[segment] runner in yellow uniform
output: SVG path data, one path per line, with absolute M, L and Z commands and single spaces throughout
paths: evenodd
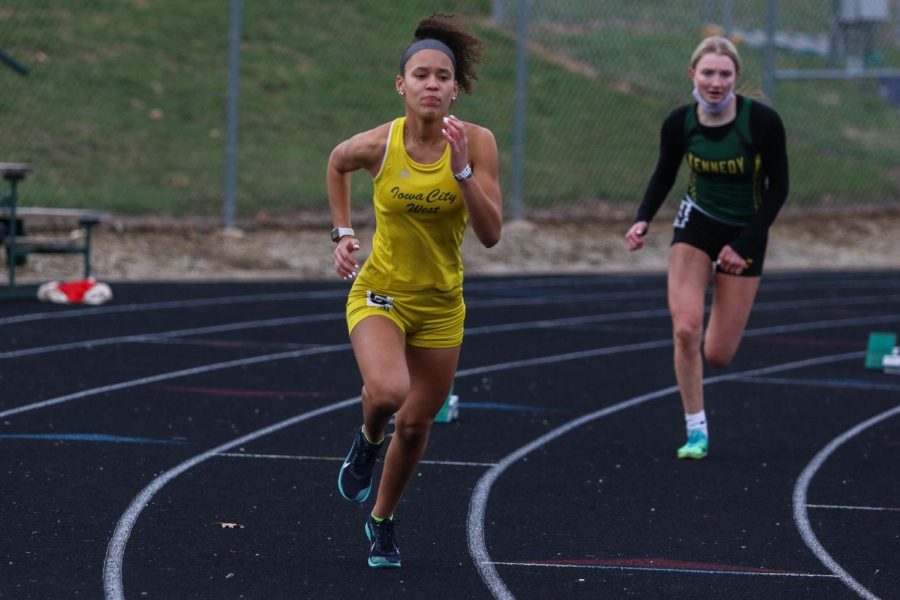
M 455 376 L 463 335 L 465 308 L 462 293 L 463 271 L 460 248 L 468 222 L 483 245 L 490 248 L 500 240 L 502 209 L 496 141 L 491 131 L 449 115 L 460 90 L 469 92 L 476 77 L 473 67 L 480 57 L 481 42 L 456 25 L 451 16 L 436 14 L 419 22 L 413 41 L 403 53 L 394 87 L 404 101 L 405 115 L 339 143 L 330 156 L 327 172 L 329 202 L 333 220 L 334 266 L 343 279 L 356 279 L 347 300 L 347 320 L 350 337 L 363 382 L 362 397 L 363 426 L 354 433 L 353 445 L 338 475 L 338 491 L 348 500 L 364 502 L 371 492 L 374 465 L 382 447 L 388 422 L 395 414 L 395 429 L 386 457 L 375 505 L 364 526 L 371 544 L 368 564 L 373 567 L 400 567 L 401 560 L 393 518 L 403 492 L 424 453 L 433 420 L 447 398 Z M 361 270 L 354 253 L 360 248 L 350 219 L 350 173 L 363 168 L 373 176 L 376 228 L 371 253 Z

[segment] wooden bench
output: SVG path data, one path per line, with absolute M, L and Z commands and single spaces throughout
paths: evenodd
M 16 289 L 16 268 L 22 266 L 30 254 L 79 254 L 83 256 L 83 274 L 85 278 L 91 276 L 91 238 L 93 228 L 107 219 L 108 213 L 92 210 L 28 207 L 19 207 L 18 202 L 18 186 L 34 169 L 32 165 L 21 163 L 0 163 L 0 174 L 9 184 L 9 192 L 0 192 L 0 245 L 5 249 L 8 274 L 8 282 L 5 289 L 0 288 L 0 297 L 26 296 L 32 293 Z M 31 235 L 27 234 L 26 219 L 29 223 L 40 220 L 57 225 L 61 222 L 77 224 L 80 230 L 67 237 L 54 237 L 42 235 Z

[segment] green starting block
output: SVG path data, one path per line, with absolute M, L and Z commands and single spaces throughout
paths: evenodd
M 444 423 L 452 422 L 458 418 L 458 396 L 454 394 L 453 385 L 442 407 L 434 419 L 435 422 Z
M 882 370 L 883 366 L 883 358 L 892 354 L 897 342 L 897 335 L 893 333 L 877 332 L 871 332 L 869 336 L 865 364 L 865 368 Z

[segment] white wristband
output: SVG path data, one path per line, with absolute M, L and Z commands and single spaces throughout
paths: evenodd
M 461 181 L 473 177 L 473 171 L 470 164 L 466 164 L 465 168 L 461 172 L 453 174 L 453 176 L 457 181 Z

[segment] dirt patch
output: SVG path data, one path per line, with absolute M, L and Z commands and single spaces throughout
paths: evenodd
M 335 279 L 331 263 L 332 244 L 325 223 L 299 223 L 289 228 L 258 220 L 240 231 L 223 231 L 210 222 L 176 223 L 143 219 L 139 222 L 114 222 L 95 233 L 93 260 L 95 277 L 107 282 L 141 280 L 308 279 Z M 620 219 L 556 223 L 546 222 L 510 221 L 505 224 L 501 242 L 492 250 L 481 247 L 470 230 L 463 247 L 466 274 L 528 274 L 627 272 L 664 272 L 671 231 L 668 221 L 661 218 L 656 221 L 643 251 L 628 253 L 622 236 L 630 223 Z M 900 214 L 782 217 L 771 229 L 766 270 L 900 269 Z M 79 278 L 81 274 L 80 256 L 39 255 L 29 257 L 27 264 L 16 272 L 19 283 Z M 366 253 L 370 247 L 372 228 L 366 226 L 356 227 Z

